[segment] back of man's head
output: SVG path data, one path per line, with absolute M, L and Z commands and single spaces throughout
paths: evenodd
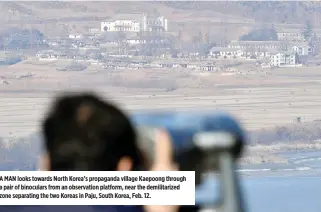
M 69 94 L 56 99 L 51 110 L 45 119 L 42 127 L 45 141 L 45 146 L 48 153 L 48 169 L 54 171 L 114 171 L 118 170 L 119 161 L 125 158 L 130 159 L 130 170 L 137 167 L 141 163 L 141 159 L 136 140 L 135 132 L 130 122 L 124 113 L 119 109 L 110 103 L 108 103 L 93 94 Z

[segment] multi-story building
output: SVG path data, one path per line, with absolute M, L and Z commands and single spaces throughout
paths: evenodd
M 141 27 L 140 22 L 135 20 L 114 20 L 112 21 L 107 21 L 101 22 L 101 31 L 118 32 L 118 31 L 131 32 L 139 32 Z
M 297 55 L 303 56 L 307 55 L 312 54 L 312 49 L 309 45 L 305 45 L 301 46 L 297 45 L 299 46 L 292 46 L 292 50 L 293 52 L 299 54 Z
M 271 56 L 270 61 L 270 65 L 273 67 L 278 67 L 295 66 L 297 63 L 298 65 L 298 62 L 296 54 L 290 53 L 278 53 L 276 54 Z
M 288 29 L 286 30 L 281 30 L 277 32 L 277 37 L 279 41 L 305 41 L 305 39 L 303 33 L 298 29 Z
M 141 31 L 168 31 L 168 20 L 162 16 L 158 17 L 154 17 L 143 15 L 141 25 Z
M 101 31 L 113 32 L 117 32 L 121 31 L 126 32 L 138 32 L 143 31 L 141 32 L 154 31 L 168 31 L 168 20 L 162 16 L 158 17 L 152 17 L 144 15 L 143 15 L 141 19 L 142 20 L 110 20 L 101 22 Z
M 270 53 L 271 55 L 278 52 L 288 51 L 293 53 L 297 53 L 299 56 L 303 56 L 312 54 L 315 50 L 309 46 L 308 42 L 288 41 L 232 41 L 228 44 L 227 48 L 235 49 L 236 48 L 248 53 L 254 52 L 255 54 Z M 264 54 L 268 56 L 270 55 L 266 54 Z
M 232 57 L 236 56 L 234 57 L 239 57 L 243 56 L 244 52 L 242 50 L 234 48 L 224 48 L 218 47 L 214 47 L 209 51 L 209 55 L 212 56 L 221 56 Z
M 292 46 L 292 50 L 293 52 L 299 54 L 297 55 L 303 56 L 310 55 L 314 53 L 314 49 L 308 44 L 305 43 L 301 44 Z
M 241 41 L 233 40 L 226 46 L 229 48 L 249 49 L 278 49 L 282 47 L 283 43 L 279 41 Z

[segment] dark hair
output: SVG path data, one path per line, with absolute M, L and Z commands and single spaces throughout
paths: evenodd
M 133 168 L 138 167 L 141 163 L 141 158 L 136 141 L 136 135 L 134 129 L 129 120 L 123 112 L 114 105 L 103 100 L 93 94 L 87 93 L 81 94 L 71 94 L 60 97 L 54 102 L 53 107 L 43 122 L 43 131 L 45 142 L 45 146 L 49 154 L 51 170 L 56 171 L 115 171 L 118 163 L 121 158 L 125 156 L 129 157 L 133 163 Z

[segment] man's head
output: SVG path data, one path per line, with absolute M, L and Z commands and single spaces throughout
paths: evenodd
M 92 94 L 72 94 L 58 98 L 54 103 L 52 109 L 44 120 L 42 128 L 47 152 L 46 157 L 43 158 L 44 169 L 56 171 L 115 171 L 119 170 L 128 171 L 138 168 L 141 164 L 142 160 L 136 141 L 136 134 L 129 120 L 123 112 L 113 105 L 104 101 Z

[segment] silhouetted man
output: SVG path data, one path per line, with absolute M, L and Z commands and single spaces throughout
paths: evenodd
M 123 112 L 111 103 L 104 101 L 95 95 L 84 93 L 82 94 L 70 94 L 57 98 L 53 104 L 51 109 L 43 121 L 42 129 L 44 138 L 45 153 L 41 159 L 41 170 L 54 171 L 124 171 L 147 170 L 143 156 L 140 151 L 137 143 L 135 131 L 129 120 Z M 162 211 L 169 212 L 177 212 L 177 206 L 87 206 L 5 206 L 0 208 L 0 211 L 17 212 L 44 212 L 68 212 L 73 211 L 82 212 L 158 212 Z M 172 146 L 169 136 L 164 132 L 160 132 L 156 134 L 155 153 L 155 160 L 148 169 L 156 171 L 163 171 L 174 170 L 172 154 Z
M 45 170 L 60 171 L 121 171 L 142 170 L 143 160 L 137 144 L 135 131 L 126 115 L 116 107 L 110 103 L 104 101 L 92 94 L 76 94 L 72 95 L 67 95 L 59 98 L 55 101 L 51 110 L 43 123 L 43 132 L 44 136 L 46 153 L 43 158 L 45 162 L 44 166 Z
M 60 97 L 55 101 L 51 110 L 43 123 L 43 131 L 45 142 L 46 153 L 42 159 L 42 170 L 63 171 L 125 171 L 146 170 L 145 161 L 137 143 L 135 131 L 128 118 L 122 111 L 112 104 L 103 100 L 92 94 L 73 94 Z M 160 132 L 156 135 L 155 154 L 155 159 L 153 164 L 147 169 L 164 171 L 175 169 L 172 158 L 172 145 L 168 135 L 164 132 Z M 76 211 L 94 211 L 119 212 L 124 211 L 129 212 L 133 211 L 157 212 L 161 211 L 172 212 L 178 211 L 176 206 L 147 206 L 143 208 L 139 206 L 101 206 L 97 207 L 83 206 L 74 206 Z M 67 207 L 63 207 L 70 211 L 74 209 Z

